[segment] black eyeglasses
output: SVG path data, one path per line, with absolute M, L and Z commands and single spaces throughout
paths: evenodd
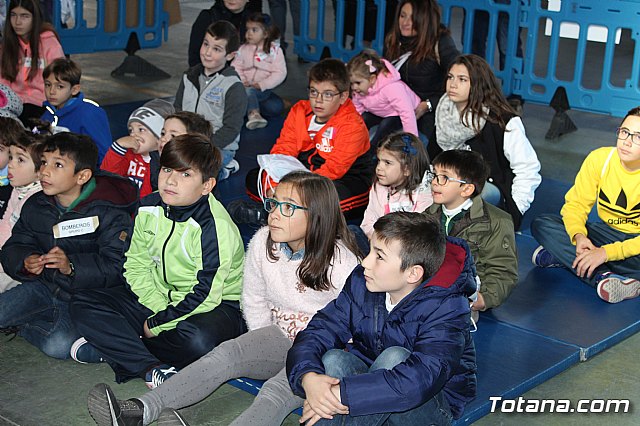
M 335 97 L 341 94 L 343 92 L 332 92 L 330 91 L 320 92 L 314 88 L 308 88 L 308 95 L 310 99 L 317 99 L 320 95 L 322 99 L 322 100 L 326 102 L 331 102 L 334 98 Z
M 264 209 L 269 213 L 273 213 L 278 206 L 280 209 L 280 213 L 285 217 L 290 217 L 294 214 L 296 210 L 308 210 L 308 208 L 304 207 L 288 202 L 280 202 L 274 199 L 270 198 L 266 198 L 264 201 Z
M 462 180 L 461 180 L 454 178 L 441 174 L 436 174 L 432 172 L 427 172 L 427 179 L 430 184 L 434 179 L 439 186 L 445 186 L 450 181 L 457 182 L 462 184 L 466 184 L 469 182 Z
M 625 128 L 617 128 L 616 131 L 616 135 L 619 140 L 626 140 L 630 137 L 631 142 L 636 146 L 640 146 L 640 133 L 634 133 L 628 132 L 630 131 Z

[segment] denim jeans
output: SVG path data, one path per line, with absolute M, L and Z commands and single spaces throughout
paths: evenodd
M 270 90 L 266 90 L 262 91 L 258 89 L 250 87 L 245 88 L 248 99 L 247 113 L 253 110 L 259 110 L 261 114 L 266 117 L 275 117 L 281 115 L 284 109 L 284 104 L 281 98 Z
M 49 289 L 39 281 L 28 281 L 0 294 L 0 328 L 16 326 L 20 328 L 19 335 L 47 355 L 59 359 L 68 359 L 72 344 L 80 337 L 70 319 L 69 303 L 54 297 Z
M 495 206 L 502 207 L 504 203 L 504 201 L 501 193 L 497 186 L 487 181 L 484 186 L 483 190 L 481 194 L 481 198 L 486 202 Z
M 229 177 L 231 173 L 229 169 L 226 168 L 232 160 L 234 160 L 236 153 L 239 148 L 239 135 L 235 142 L 233 142 L 225 147 L 220 149 L 222 158 L 221 167 L 220 171 L 218 175 L 217 180 L 219 182 Z
M 414 426 L 433 425 L 450 425 L 452 421 L 452 416 L 442 390 L 431 399 L 422 405 L 410 410 L 399 413 L 383 413 L 360 416 L 340 415 L 334 415 L 332 420 L 321 419 L 317 424 L 321 425 L 377 426 L 382 425 Z M 386 349 L 380 354 L 373 364 L 369 367 L 360 359 L 354 355 L 343 350 L 334 349 L 327 352 L 322 359 L 325 369 L 325 374 L 340 379 L 351 375 L 362 374 L 381 369 L 391 369 L 408 358 L 410 353 L 407 349 L 395 346 Z
M 572 264 L 576 257 L 576 248 L 571 242 L 563 222 L 561 216 L 553 214 L 539 215 L 532 223 L 531 232 L 534 238 L 561 263 L 568 269 L 573 271 Z M 640 279 L 640 254 L 623 260 L 606 262 L 597 268 L 591 277 L 581 278 L 584 282 L 593 287 L 597 285 L 597 278 L 599 274 L 610 272 L 631 278 Z M 603 245 L 635 238 L 639 234 L 626 234 L 612 228 L 602 221 L 586 222 L 588 237 L 594 245 L 599 247 Z
M 368 238 L 360 226 L 354 225 L 348 225 L 348 229 L 351 231 L 355 238 L 356 242 L 362 253 L 365 257 L 370 251 L 370 242 Z

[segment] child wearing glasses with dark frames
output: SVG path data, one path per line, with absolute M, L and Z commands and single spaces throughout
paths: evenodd
M 434 204 L 423 213 L 439 221 L 446 235 L 460 238 L 467 241 L 475 262 L 480 285 L 477 297 L 472 298 L 472 316 L 477 323 L 478 312 L 499 306 L 508 297 L 518 280 L 518 267 L 513 223 L 510 215 L 504 211 L 483 200 L 481 194 L 490 170 L 489 166 L 479 153 L 466 150 L 449 150 L 441 153 L 434 158 L 433 163 L 434 172 L 429 174 Z
M 271 150 L 270 154 L 281 154 L 295 157 L 312 172 L 326 177 L 332 180 L 338 193 L 341 209 L 349 217 L 355 217 L 362 214 L 367 204 L 373 169 L 370 158 L 367 154 L 370 147 L 368 130 L 349 97 L 350 81 L 345 64 L 337 59 L 325 59 L 314 65 L 309 71 L 309 99 L 300 101 L 291 109 L 284 123 L 280 136 Z M 246 182 L 249 195 L 256 201 L 260 201 L 260 195 L 257 188 L 258 168 L 248 173 Z M 270 187 L 265 183 L 264 188 Z
M 337 297 L 350 273 L 358 265 L 357 249 L 340 211 L 337 193 L 329 178 L 298 170 L 284 176 L 272 197 L 265 200 L 264 207 L 269 212 L 268 226 L 259 229 L 249 244 L 245 261 L 242 306 L 249 332 L 222 344 L 154 390 L 137 399 L 118 402 L 106 384 L 97 385 L 91 392 L 89 398 L 89 410 L 99 425 L 128 424 L 137 418 L 147 424 L 157 419 L 163 409 L 187 407 L 203 399 L 228 380 L 243 377 L 267 380 L 251 406 L 234 421 L 232 425 L 279 425 L 293 409 L 302 406 L 303 400 L 292 393 L 284 371 L 287 352 L 298 332 L 304 329 L 314 314 Z M 180 418 L 180 414 L 172 410 L 165 410 L 159 422 Z
M 565 196 L 565 203 L 559 215 L 555 214 L 541 215 L 533 221 L 531 228 L 532 234 L 541 245 L 533 253 L 532 260 L 535 265 L 541 267 L 565 267 L 578 276 L 582 281 L 595 288 L 599 297 L 611 304 L 640 296 L 640 190 L 640 106 L 629 111 L 616 131 L 617 142 L 615 147 L 602 147 L 591 152 L 584 161 L 576 177 L 574 185 Z M 588 221 L 588 216 L 595 203 L 600 221 Z

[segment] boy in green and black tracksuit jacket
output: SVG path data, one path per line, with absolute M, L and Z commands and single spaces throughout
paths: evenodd
M 238 230 L 221 203 L 212 194 L 204 195 L 196 203 L 186 206 L 171 206 L 166 204 L 157 191 L 143 199 L 138 210 L 133 231 L 126 250 L 123 276 L 127 285 L 109 290 L 92 292 L 78 297 L 74 302 L 72 313 L 79 331 L 108 361 L 116 373 L 116 381 L 121 382 L 134 377 L 144 377 L 150 369 L 165 364 L 180 369 L 207 353 L 223 341 L 236 337 L 245 330 L 239 307 L 243 274 L 244 245 Z M 149 331 L 154 337 L 141 339 Z

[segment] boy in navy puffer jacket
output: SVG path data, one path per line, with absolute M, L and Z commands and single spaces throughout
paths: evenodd
M 475 351 L 470 333 L 470 316 L 468 299 L 475 291 L 475 266 L 467 245 L 463 240 L 443 236 L 438 223 L 417 213 L 395 212 L 382 217 L 375 223 L 370 253 L 352 273 L 339 296 L 314 316 L 306 330 L 299 333 L 287 356 L 287 372 L 293 392 L 306 399 L 301 420 L 311 424 L 328 419 L 341 424 L 381 424 L 388 420 L 394 424 L 447 424 L 462 415 L 466 403 L 476 396 Z

